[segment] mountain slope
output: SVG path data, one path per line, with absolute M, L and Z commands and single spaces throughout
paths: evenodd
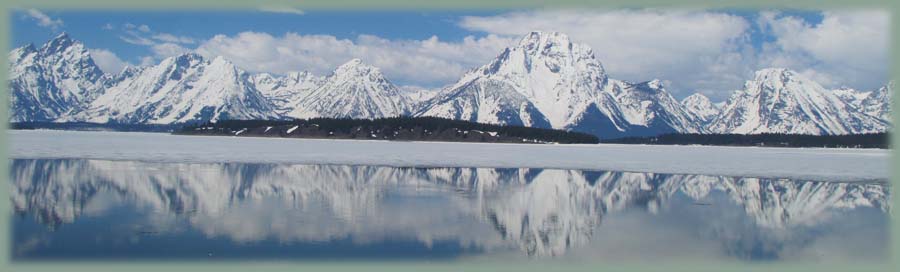
M 387 80 L 381 73 L 379 69 L 365 64 L 360 59 L 353 59 L 335 69 L 332 75 L 326 78 L 322 85 L 314 90 L 300 101 L 294 109 L 285 114 L 290 117 L 301 118 L 326 117 L 337 118 L 359 118 L 370 119 L 405 115 L 409 113 L 410 107 L 408 100 L 400 93 L 399 89 Z
M 15 122 L 38 121 L 53 121 L 67 113 L 80 110 L 101 93 L 107 80 L 103 72 L 95 63 L 84 45 L 71 39 L 68 34 L 62 33 L 39 48 L 29 45 L 15 49 L 9 53 L 8 58 L 10 65 L 9 83 L 10 91 L 10 121 Z
M 218 57 L 210 61 L 196 54 L 189 53 L 165 59 L 159 65 L 125 72 L 134 73 L 130 76 L 123 75 L 121 81 L 109 87 L 105 93 L 93 101 L 86 110 L 63 120 L 70 121 L 165 124 L 227 119 L 272 119 L 279 118 L 273 106 L 257 91 L 249 80 L 249 76 L 222 57 Z
M 746 82 L 744 90 L 736 91 L 728 100 L 721 113 L 710 125 L 710 131 L 718 133 L 752 134 L 761 133 L 785 133 L 794 134 L 833 135 L 856 133 L 881 132 L 887 129 L 886 122 L 858 111 L 818 84 L 792 71 L 781 68 L 770 68 L 757 71 L 754 79 Z
M 893 87 L 893 82 L 891 82 L 873 91 L 863 92 L 852 89 L 846 88 L 839 89 L 834 91 L 834 94 L 847 103 L 853 106 L 864 113 L 881 119 L 886 122 L 891 123 L 891 98 Z
M 667 92 L 659 79 L 635 84 L 621 81 L 615 81 L 615 86 L 606 89 L 615 99 L 629 124 L 633 126 L 632 131 L 648 130 L 643 134 L 654 135 L 677 132 L 688 133 L 700 133 L 704 130 L 697 117 L 692 114 L 678 101 Z
M 658 81 L 635 84 L 609 79 L 600 61 L 595 58 L 592 49 L 583 44 L 574 43 L 564 34 L 556 32 L 535 32 L 526 35 L 514 46 L 507 48 L 490 63 L 467 73 L 458 81 L 424 104 L 414 115 L 433 116 L 489 123 L 577 130 L 605 137 L 652 134 L 662 131 L 667 132 L 698 132 L 702 129 L 694 122 L 693 117 L 662 88 Z
M 479 122 L 562 128 L 566 126 L 601 95 L 599 91 L 606 82 L 607 78 L 602 66 L 594 57 L 591 49 L 582 44 L 572 43 L 566 35 L 554 32 L 531 32 L 520 40 L 516 46 L 507 48 L 490 63 L 466 74 L 455 84 L 444 90 L 430 102 L 430 106 L 418 114 L 423 115 L 462 119 Z
M 325 79 L 314 75 L 308 72 L 293 72 L 281 77 L 274 76 L 270 74 L 266 73 L 257 74 L 250 77 L 252 83 L 261 94 L 267 98 L 270 103 L 274 106 L 278 114 L 283 115 L 295 110 L 300 101 L 308 95 L 314 90 L 322 85 Z
M 714 104 L 704 95 L 699 93 L 695 93 L 683 99 L 681 102 L 685 109 L 691 113 L 695 116 L 702 122 L 705 124 L 711 121 L 720 113 L 720 109 Z
M 442 92 L 428 101 L 423 111 L 415 114 L 421 116 L 431 116 L 482 123 L 549 128 L 550 124 L 546 117 L 525 97 L 516 91 L 511 91 L 512 87 L 501 81 L 489 80 L 477 80 L 461 86 L 448 92 Z

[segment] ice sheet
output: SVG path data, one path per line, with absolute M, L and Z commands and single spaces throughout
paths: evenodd
M 887 180 L 890 174 L 890 151 L 873 149 L 772 148 L 748 147 L 672 146 L 600 144 L 596 145 L 567 145 L 426 142 L 399 142 L 368 140 L 295 139 L 212 136 L 182 136 L 156 133 L 88 132 L 45 130 L 7 132 L 10 136 L 9 149 L 11 158 L 75 158 L 169 162 L 227 162 L 371 165 L 427 167 L 549 168 L 562 169 L 606 170 L 661 173 L 790 178 L 824 181 L 850 181 Z

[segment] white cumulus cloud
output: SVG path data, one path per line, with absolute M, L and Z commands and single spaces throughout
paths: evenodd
M 100 68 L 102 70 L 107 73 L 117 73 L 123 69 L 131 64 L 119 58 L 116 54 L 109 50 L 105 49 L 89 49 L 89 53 L 94 61 Z
M 205 40 L 142 29 L 140 25 L 126 24 L 120 37 L 127 42 L 147 46 L 153 55 L 140 61 L 144 63 L 192 50 L 208 57 L 223 56 L 249 72 L 283 73 L 306 70 L 321 75 L 327 75 L 336 67 L 354 57 L 379 68 L 397 85 L 419 86 L 430 89 L 453 83 L 466 71 L 487 63 L 530 31 L 558 31 L 568 34 L 573 41 L 589 45 L 612 77 L 631 81 L 662 79 L 677 98 L 700 92 L 720 102 L 752 76 L 755 70 L 770 67 L 787 67 L 807 75 L 827 87 L 847 86 L 862 89 L 872 89 L 887 82 L 889 14 L 880 11 L 821 12 L 822 22 L 774 12 L 764 12 L 743 16 L 719 11 L 626 9 L 622 10 L 543 10 L 510 12 L 484 16 L 463 16 L 456 22 L 461 28 L 478 33 L 460 40 L 448 41 L 435 36 L 425 39 L 391 39 L 365 34 L 349 38 L 297 33 L 274 34 L 248 31 L 232 35 L 219 34 Z
M 672 81 L 671 89 L 685 94 L 700 90 L 713 91 L 734 86 L 734 78 L 742 78 L 748 72 L 741 68 L 746 60 L 742 57 L 747 41 L 746 31 L 752 26 L 743 17 L 722 13 L 685 10 L 615 10 L 611 11 L 591 10 L 580 11 L 572 10 L 539 10 L 535 11 L 512 12 L 491 16 L 465 16 L 459 23 L 462 28 L 500 35 L 518 36 L 533 30 L 562 32 L 568 34 L 573 41 L 588 44 L 612 77 L 632 81 L 644 81 L 656 78 Z
M 302 10 L 294 7 L 284 6 L 263 6 L 258 9 L 258 10 L 263 12 L 278 13 L 301 15 L 305 14 L 306 13 Z
M 25 14 L 36 21 L 39 26 L 46 27 L 50 28 L 55 30 L 64 25 L 63 21 L 60 19 L 55 19 L 40 11 L 35 9 L 25 9 Z
M 887 58 L 889 15 L 883 11 L 822 12 L 822 22 L 810 23 L 807 19 L 770 12 L 760 12 L 755 20 L 724 12 L 688 10 L 597 10 L 544 10 L 512 12 L 489 16 L 465 16 L 458 24 L 463 28 L 503 36 L 518 36 L 533 30 L 566 32 L 575 42 L 585 43 L 592 47 L 597 58 L 601 60 L 612 77 L 633 81 L 640 81 L 658 78 L 670 81 L 669 89 L 679 98 L 694 92 L 701 92 L 716 100 L 723 100 L 735 89 L 741 88 L 757 69 L 771 67 L 784 67 L 793 69 L 805 74 L 827 87 L 848 86 L 870 90 L 887 82 L 888 62 Z M 755 30 L 770 37 L 771 41 L 753 43 L 751 36 Z
M 886 11 L 870 10 L 824 12 L 821 23 L 811 24 L 795 16 L 788 16 L 774 12 L 763 12 L 759 17 L 758 22 L 763 29 L 773 35 L 776 39 L 765 44 L 759 58 L 762 65 L 785 67 L 797 70 L 827 87 L 835 88 L 845 86 L 863 89 L 873 89 L 885 84 L 889 75 L 889 36 L 890 16 Z
M 166 33 L 159 33 L 152 36 L 153 39 L 160 41 L 174 43 L 191 44 L 195 43 L 194 39 L 186 36 L 177 36 L 172 34 Z
M 155 57 L 160 59 L 178 55 L 192 51 L 192 50 L 184 47 L 180 45 L 173 43 L 162 43 L 156 44 L 151 46 L 151 50 L 154 54 Z
M 265 72 L 282 73 L 305 70 L 321 75 L 327 75 L 336 67 L 353 58 L 360 58 L 366 63 L 378 67 L 391 80 L 404 85 L 408 84 L 432 87 L 450 83 L 456 80 L 467 70 L 485 64 L 498 54 L 503 48 L 512 44 L 516 40 L 490 35 L 479 38 L 467 37 L 457 42 L 442 41 L 436 36 L 422 40 L 392 40 L 370 35 L 360 35 L 353 39 L 340 39 L 330 35 L 304 35 L 290 32 L 279 37 L 259 32 L 243 32 L 233 36 L 218 35 L 200 44 L 196 51 L 208 57 L 223 56 L 242 68 L 252 72 Z

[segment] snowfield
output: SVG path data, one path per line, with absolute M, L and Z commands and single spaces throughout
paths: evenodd
M 501 144 L 491 143 L 403 142 L 364 140 L 289 139 L 212 136 L 182 136 L 156 133 L 88 132 L 48 130 L 8 131 L 10 158 L 73 158 L 167 162 L 208 163 L 223 162 L 369 165 L 409 167 L 547 168 L 714 175 L 777 178 L 791 178 L 824 181 L 886 181 L 890 174 L 890 150 L 855 149 L 785 148 L 685 146 L 624 145 L 612 144 L 586 145 Z

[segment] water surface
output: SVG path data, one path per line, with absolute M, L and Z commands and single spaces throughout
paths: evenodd
M 846 260 L 857 261 L 882 260 L 888 256 L 889 189 L 885 182 L 852 183 L 714 176 L 519 168 L 409 168 L 366 166 L 223 163 L 163 163 L 70 159 L 11 159 L 11 199 L 14 208 L 12 258 L 16 261 L 38 260 L 173 259 L 183 260 L 234 259 L 328 260 L 360 259 L 389 260 L 555 259 L 625 261 L 696 260 L 784 261 Z

